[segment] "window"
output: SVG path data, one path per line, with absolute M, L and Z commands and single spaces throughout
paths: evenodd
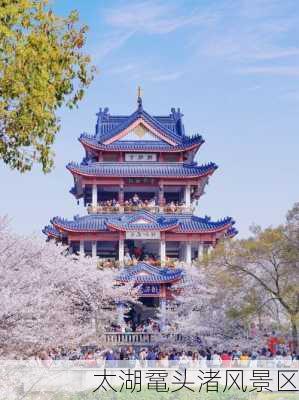
M 165 162 L 178 162 L 179 160 L 179 154 L 165 153 L 167 154 L 163 154 L 163 158 Z
M 118 161 L 119 157 L 118 153 L 105 153 L 107 154 L 103 154 L 103 161 L 105 162 L 109 162 Z

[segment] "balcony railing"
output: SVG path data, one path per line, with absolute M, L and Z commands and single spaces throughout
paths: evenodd
M 194 211 L 194 207 L 187 207 L 183 205 L 174 205 L 168 204 L 163 207 L 163 212 L 166 213 L 177 214 L 181 214 L 190 213 Z
M 97 260 L 97 266 L 100 267 L 109 267 L 116 268 L 120 267 L 120 265 L 119 261 L 114 258 L 116 257 L 102 257 Z M 162 266 L 170 268 L 174 268 L 178 267 L 183 268 L 186 266 L 184 261 L 180 261 L 179 259 L 170 258 L 167 258 L 164 265 Z M 137 265 L 138 261 L 137 260 L 133 261 L 125 261 L 124 264 L 125 267 L 131 267 L 135 265 Z M 156 261 L 149 260 L 145 260 L 145 262 L 147 262 L 151 264 L 160 268 L 161 264 L 160 260 L 154 260 Z
M 174 268 L 180 266 L 181 268 L 184 264 L 184 262 L 176 258 L 170 258 L 168 256 L 163 265 L 163 267 Z M 145 262 L 157 267 L 161 267 L 161 262 L 159 259 L 155 260 L 145 258 L 144 261 Z M 136 259 L 135 261 L 131 260 L 125 260 L 124 265 L 129 267 L 132 266 L 136 265 L 138 261 Z
M 134 212 L 142 210 L 145 210 L 153 213 L 157 213 L 160 211 L 160 207 L 158 206 L 151 206 L 149 205 L 141 204 L 139 205 L 124 205 L 124 212 L 131 213 L 129 212 Z
M 120 266 L 120 265 L 119 261 L 112 257 L 108 258 L 99 258 L 97 261 L 97 267 L 100 268 L 119 268 Z
M 144 345 L 155 344 L 161 339 L 165 340 L 169 340 L 169 342 L 182 343 L 183 341 L 183 335 L 176 333 L 156 333 L 138 332 L 126 333 L 114 332 L 110 332 L 105 334 L 105 340 L 107 344 L 114 345 L 128 345 L 132 344 L 139 345 Z
M 91 205 L 88 205 L 87 210 L 89 214 L 94 214 L 111 213 L 115 213 L 124 212 L 123 207 L 119 206 L 121 205 L 109 206 L 105 206 L 99 205 L 95 206 Z
M 154 213 L 178 214 L 190 213 L 194 211 L 194 207 L 190 207 L 174 205 L 169 204 L 164 206 L 159 206 L 137 205 L 118 205 L 113 206 L 107 206 L 99 205 L 95 206 L 91 205 L 88 205 L 87 210 L 89 214 L 94 214 L 117 213 L 132 213 L 137 211 L 144 210 Z

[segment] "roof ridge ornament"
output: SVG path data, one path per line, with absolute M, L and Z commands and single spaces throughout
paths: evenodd
M 137 89 L 137 98 L 138 112 L 142 113 L 141 112 L 143 111 L 142 99 L 141 95 L 142 97 L 142 90 L 140 86 L 138 86 Z

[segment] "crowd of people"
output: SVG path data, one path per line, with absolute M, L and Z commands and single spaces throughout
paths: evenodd
M 122 325 L 115 325 L 117 324 L 112 325 L 111 330 L 112 332 L 129 333 L 137 332 L 142 333 L 156 333 L 160 332 L 160 327 L 157 321 L 154 320 L 150 318 L 148 318 L 148 319 L 139 323 L 134 323 L 134 322 L 130 320 L 128 321 L 124 321 Z
M 135 211 L 141 209 L 146 209 L 150 211 L 156 211 L 157 209 L 158 204 L 156 198 L 154 197 L 148 200 L 147 199 L 143 200 L 141 199 L 137 193 L 135 193 L 133 197 L 130 199 L 125 201 L 124 204 L 124 211 Z
M 185 211 L 186 211 L 186 207 L 185 202 L 174 201 L 170 201 L 172 202 L 166 204 L 164 207 L 164 212 L 169 213 L 181 213 Z
M 132 266 L 137 265 L 138 261 L 143 261 L 147 263 L 152 265 L 159 266 L 161 265 L 160 257 L 159 257 L 152 253 L 146 253 L 144 248 L 142 247 L 135 247 L 135 248 L 131 250 L 127 249 L 126 250 L 124 258 L 124 262 L 126 266 Z
M 118 366 L 118 361 L 134 361 L 134 365 L 130 364 L 130 366 L 141 367 L 145 367 L 153 365 L 165 368 L 175 366 L 186 368 L 198 368 L 202 369 L 211 368 L 230 368 L 241 367 L 258 368 L 262 367 L 273 368 L 298 368 L 299 360 L 299 356 L 296 352 L 286 351 L 282 352 L 278 351 L 273 353 L 269 349 L 265 347 L 255 351 L 251 351 L 243 350 L 238 347 L 230 350 L 226 349 L 220 351 L 216 348 L 210 347 L 201 347 L 194 351 L 189 351 L 179 350 L 175 348 L 165 351 L 158 346 L 137 348 L 132 346 L 123 347 L 116 349 L 102 349 L 92 346 L 68 350 L 62 348 L 58 349 L 52 349 L 38 353 L 37 358 L 44 360 L 82 360 L 86 362 L 86 366 L 102 366 L 106 361 L 113 362 L 116 367 Z
M 96 213 L 115 212 L 119 212 L 120 210 L 120 203 L 115 199 L 111 199 L 113 200 L 98 201 L 97 205 L 96 206 L 89 204 L 87 208 L 89 213 Z
M 157 267 L 161 266 L 161 262 L 160 257 L 152 253 L 146 253 L 143 248 L 141 254 L 136 254 L 140 252 L 137 247 L 132 250 L 126 249 L 124 257 L 124 266 L 136 266 L 140 260 L 141 261 Z M 98 260 L 98 267 L 105 268 L 114 268 L 119 267 L 119 261 L 114 258 L 102 258 Z M 174 258 L 166 257 L 165 261 L 165 265 L 170 268 L 171 267 L 173 268 L 178 266 L 182 266 L 185 264 L 182 262 L 180 262 L 178 258 Z
M 123 212 L 129 212 L 141 210 L 147 210 L 153 212 L 158 212 L 159 210 L 158 202 L 156 197 L 152 197 L 151 199 L 141 199 L 139 195 L 135 193 L 132 198 L 125 200 L 123 204 Z M 89 204 L 88 209 L 89 212 L 98 213 L 113 212 L 117 212 L 121 211 L 121 205 L 119 201 L 115 199 L 108 200 L 98 201 L 96 206 Z M 170 201 L 164 205 L 164 212 L 179 213 L 184 211 L 186 207 L 184 201 Z

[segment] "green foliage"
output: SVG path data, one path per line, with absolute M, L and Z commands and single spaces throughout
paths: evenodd
M 202 400 L 283 400 L 294 400 L 298 397 L 297 393 L 289 393 L 285 392 L 282 398 L 281 393 L 269 393 L 265 392 L 259 393 L 254 392 L 248 393 L 250 392 L 243 393 L 236 390 L 232 390 L 225 392 L 214 392 L 204 393 L 192 392 L 182 389 L 184 390 L 173 393 L 161 393 L 153 391 L 135 392 L 131 394 L 129 390 L 125 393 L 115 393 L 111 391 L 110 392 L 102 393 L 97 395 L 94 393 L 69 394 L 60 394 L 50 398 L 53 400 L 92 400 L 96 399 L 109 400 L 128 400 L 126 399 L 135 400 Z
M 85 89 L 93 79 L 94 69 L 90 64 L 90 58 L 81 52 L 86 38 L 87 26 L 77 27 L 78 17 L 77 12 L 71 12 L 68 17 L 62 18 L 55 15 L 48 5 L 46 0 L 0 0 L 0 158 L 12 168 L 23 172 L 31 169 L 34 163 L 40 163 L 44 172 L 50 171 L 53 165 L 53 155 L 51 148 L 56 135 L 60 128 L 56 111 L 63 105 L 72 108 L 82 99 Z
M 128 390 L 116 393 L 111 390 L 106 392 L 102 391 L 98 393 L 87 393 L 85 392 L 80 394 L 64 395 L 60 394 L 52 398 L 56 400 L 89 400 L 93 399 L 110 400 L 142 400 L 193 400 L 232 400 L 230 399 L 239 400 L 257 400 L 258 398 L 256 394 L 244 393 L 235 390 L 231 390 L 223 393 L 223 388 L 219 387 L 219 392 L 211 392 L 207 393 L 204 391 L 200 393 L 197 391 L 192 392 L 185 389 L 173 393 L 171 392 L 158 392 L 154 390 L 146 390 L 146 387 L 140 392 L 132 392 Z
M 298 340 L 299 304 L 299 276 L 298 272 L 299 262 L 299 204 L 295 204 L 292 210 L 288 212 L 285 224 L 275 228 L 262 229 L 258 227 L 252 228 L 252 237 L 241 240 L 233 240 L 220 244 L 214 252 L 210 261 L 210 269 L 214 270 L 215 280 L 221 283 L 238 301 L 229 309 L 228 316 L 233 319 L 250 320 L 251 316 L 269 312 L 271 306 L 275 305 L 287 318 L 291 327 L 294 345 L 297 346 Z

